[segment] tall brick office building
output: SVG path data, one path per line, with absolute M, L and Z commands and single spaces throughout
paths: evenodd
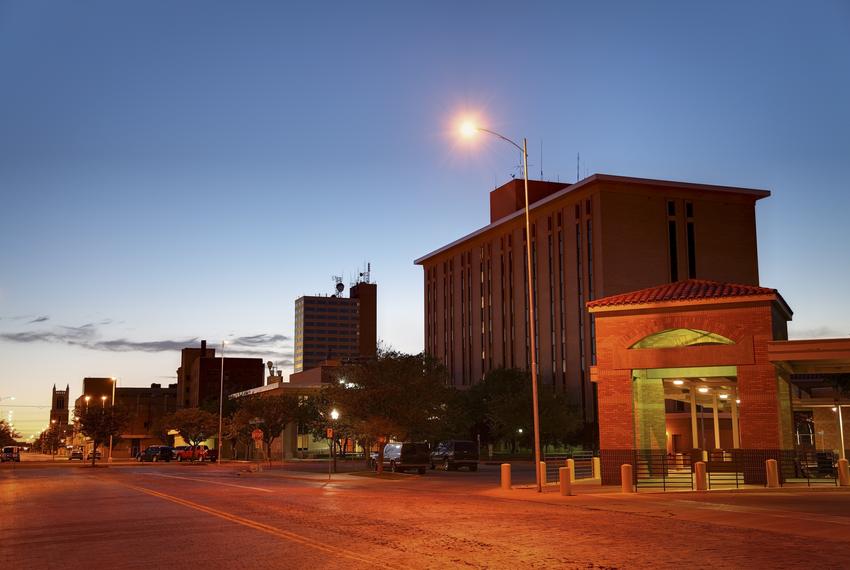
M 574 184 L 530 181 L 532 240 L 537 312 L 540 387 L 566 391 L 583 410 L 586 422 L 595 421 L 595 388 L 590 379 L 590 367 L 596 363 L 594 319 L 584 305 L 590 300 L 690 278 L 758 285 L 755 203 L 771 193 L 761 190 L 633 178 L 596 174 Z M 490 193 L 490 224 L 414 261 L 424 269 L 425 350 L 444 361 L 456 386 L 463 387 L 479 382 L 488 371 L 500 367 L 529 368 L 525 231 L 523 182 L 515 179 Z

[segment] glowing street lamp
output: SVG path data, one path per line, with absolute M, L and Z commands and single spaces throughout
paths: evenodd
M 330 441 L 332 464 L 329 462 L 329 481 L 331 477 L 331 466 L 335 473 L 337 469 L 335 449 L 335 437 L 334 430 L 336 426 L 336 423 L 340 416 L 340 412 L 335 408 L 331 410 L 330 415 L 333 427 L 328 430 L 328 433 L 330 437 Z
M 480 132 L 486 133 L 496 137 L 516 147 L 522 154 L 523 160 L 525 207 L 526 245 L 528 292 L 528 306 L 530 350 L 533 409 L 535 468 L 537 492 L 542 492 L 542 484 L 540 470 L 540 441 L 539 418 L 537 358 L 536 343 L 536 328 L 534 294 L 534 286 L 532 262 L 531 231 L 530 223 L 527 138 L 523 138 L 522 146 L 510 139 L 494 131 L 478 126 L 474 121 L 466 120 L 460 126 L 460 135 L 468 140 Z

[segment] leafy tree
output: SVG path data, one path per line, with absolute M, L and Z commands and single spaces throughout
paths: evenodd
M 176 411 L 166 419 L 166 425 L 170 428 L 176 430 L 182 438 L 192 446 L 192 461 L 194 461 L 197 447 L 204 441 L 210 437 L 217 434 L 218 428 L 218 420 L 217 416 L 205 410 L 197 408 L 185 408 Z
M 495 369 L 486 375 L 484 380 L 469 389 L 468 404 L 473 423 L 488 442 L 507 441 L 515 451 L 517 440 L 531 448 L 533 435 L 532 390 L 530 377 L 527 372 L 516 369 Z M 541 441 L 543 445 L 567 442 L 581 428 L 581 420 L 577 411 L 562 393 L 540 388 L 538 396 Z
M 0 446 L 15 445 L 17 438 L 21 437 L 19 433 L 14 430 L 7 422 L 6 420 L 0 419 Z
M 223 419 L 223 430 L 222 439 L 230 441 L 233 451 L 233 458 L 237 458 L 237 449 L 240 444 L 245 446 L 246 450 L 250 444 L 253 427 L 250 423 L 252 416 L 245 408 L 236 409 L 233 414 Z
M 268 461 L 271 466 L 271 447 L 274 441 L 280 437 L 288 424 L 295 423 L 302 419 L 301 400 L 297 395 L 281 395 L 264 397 L 260 396 L 252 397 L 244 402 L 243 407 L 257 423 L 257 427 L 263 431 L 263 441 Z
M 423 353 L 410 355 L 382 348 L 375 359 L 345 366 L 337 374 L 339 381 L 324 388 L 322 397 L 331 405 L 339 410 L 352 436 L 361 441 L 366 450 L 372 442 L 382 443 L 392 438 L 403 441 L 427 439 L 432 438 L 440 432 L 448 414 L 450 394 L 447 384 L 448 376 L 444 366 L 434 358 Z M 378 473 L 382 472 L 383 456 L 383 446 L 379 446 Z
M 80 431 L 92 440 L 93 444 L 92 457 L 92 465 L 95 466 L 96 453 L 99 446 L 108 442 L 111 436 L 114 439 L 119 438 L 124 429 L 129 424 L 129 415 L 123 408 L 111 406 L 107 408 L 95 406 L 86 406 L 75 411 L 76 415 L 79 419 Z

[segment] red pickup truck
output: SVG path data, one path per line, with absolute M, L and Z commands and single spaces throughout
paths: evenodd
M 217 450 L 208 448 L 206 445 L 201 445 L 194 448 L 191 446 L 186 446 L 176 451 L 174 455 L 178 462 L 187 461 L 206 461 L 215 462 L 217 459 Z

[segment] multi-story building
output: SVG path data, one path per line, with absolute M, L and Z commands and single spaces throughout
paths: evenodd
M 536 308 L 539 381 L 542 389 L 564 390 L 583 411 L 586 422 L 595 422 L 595 387 L 588 372 L 596 360 L 594 319 L 584 306 L 588 300 L 690 278 L 758 285 L 755 202 L 769 195 L 769 191 L 596 174 L 574 184 L 530 181 L 529 194 Z M 490 193 L 490 224 L 414 261 L 424 269 L 424 316 L 425 350 L 445 362 L 455 386 L 465 387 L 480 381 L 488 371 L 501 367 L 529 368 L 526 250 L 523 182 L 515 179 Z
M 352 286 L 349 298 L 341 297 L 341 290 L 337 296 L 302 296 L 295 301 L 295 346 L 294 371 L 297 373 L 317 367 L 322 361 L 334 359 L 345 360 L 373 357 L 376 353 L 377 339 L 376 321 L 377 297 L 377 285 L 365 279 Z
M 206 340 L 202 340 L 200 348 L 183 348 L 181 355 L 181 366 L 177 371 L 177 408 L 209 406 L 218 402 L 222 385 L 222 366 L 224 367 L 223 376 L 223 386 L 224 396 L 264 385 L 265 367 L 261 358 L 215 357 L 215 348 L 207 348 Z
M 88 406 L 110 406 L 116 386 L 116 379 L 103 377 L 86 377 L 83 381 L 83 394 L 76 399 L 75 404 L 76 408 L 82 409 Z
M 52 392 L 50 419 L 51 424 L 62 426 L 63 430 L 68 425 L 69 419 L 69 385 L 66 385 L 66 391 L 57 390 L 55 383 Z
M 191 407 L 191 399 L 188 391 L 191 384 L 189 380 L 189 375 L 196 360 L 202 357 L 215 357 L 215 348 L 207 348 L 206 340 L 201 340 L 201 348 L 192 348 L 188 347 L 181 350 L 181 365 L 177 370 L 178 408 L 187 407 Z

